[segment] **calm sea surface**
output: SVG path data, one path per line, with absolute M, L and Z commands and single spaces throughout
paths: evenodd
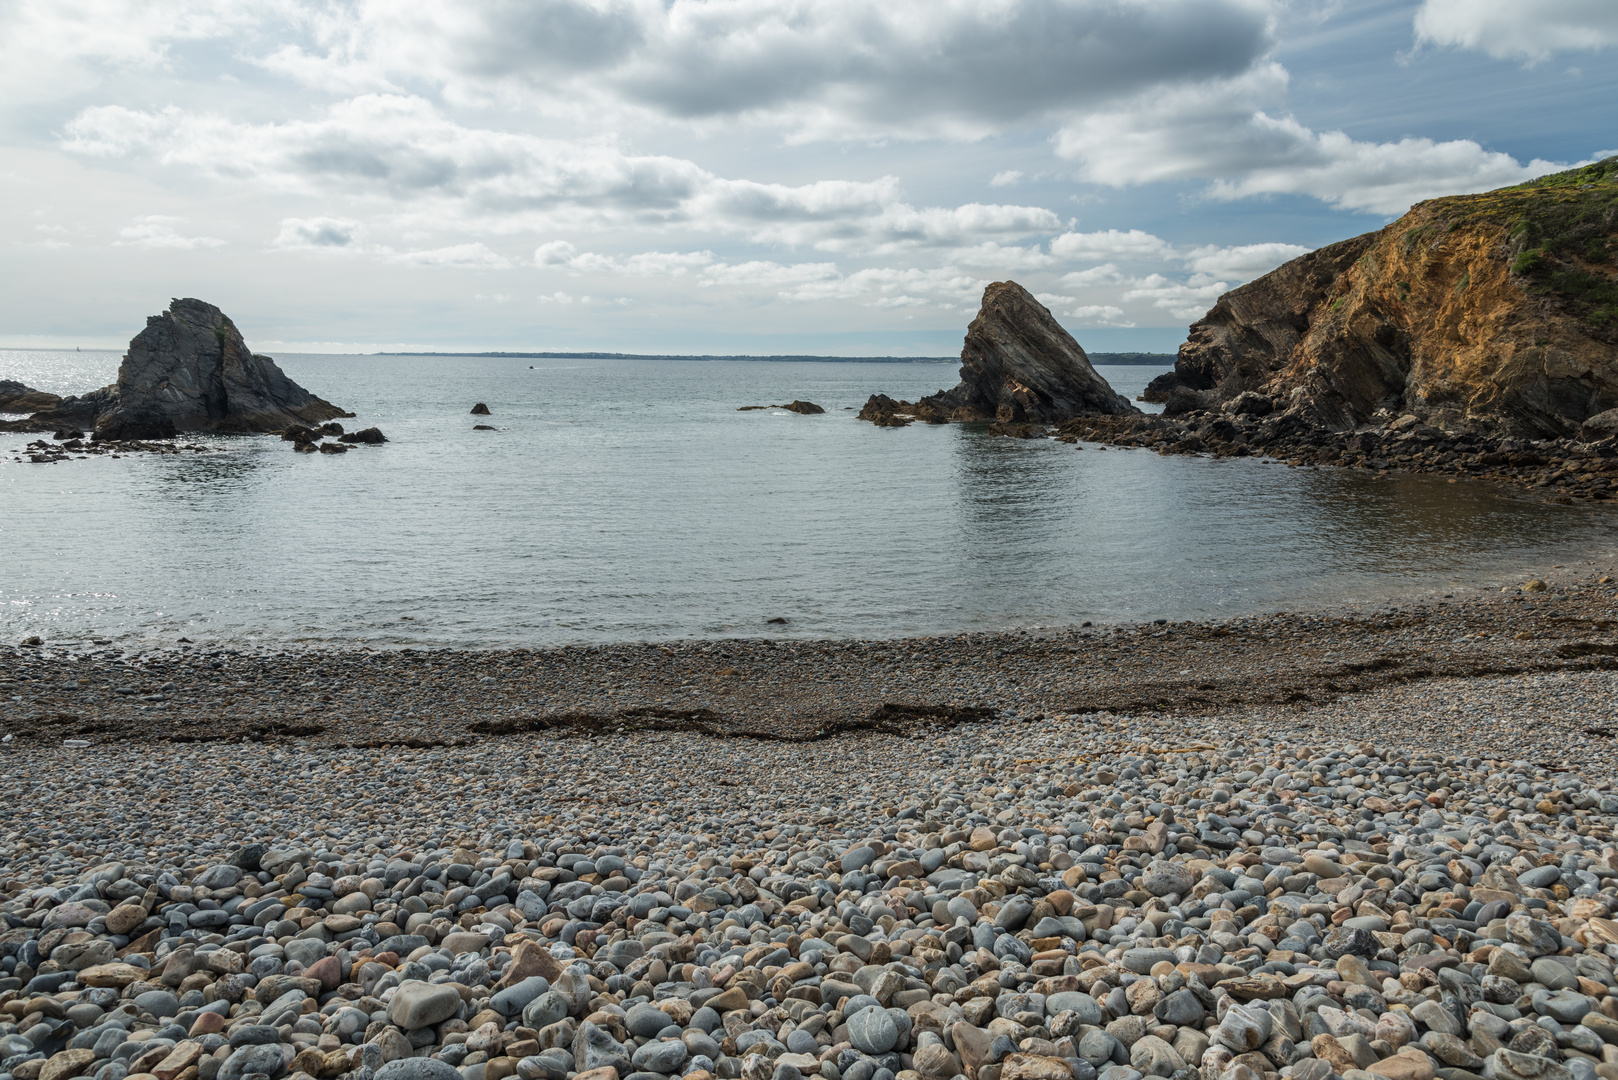
M 1618 544 L 1614 513 L 1517 499 L 1482 485 L 1188 458 L 990 437 L 955 426 L 878 429 L 853 417 L 872 391 L 912 398 L 956 383 L 956 365 L 447 358 L 284 355 L 277 360 L 300 383 L 383 429 L 392 442 L 339 455 L 298 455 L 274 437 L 214 438 L 210 455 L 106 457 L 40 466 L 11 459 L 31 436 L 0 436 L 0 638 L 170 644 L 181 634 L 199 642 L 346 642 L 480 646 L 697 636 L 887 636 L 1115 620 L 1210 616 L 1466 591 L 1608 555 Z M 1 351 L 0 375 L 59 392 L 82 392 L 114 380 L 119 354 Z M 1158 369 L 1100 368 L 1116 389 L 1133 397 Z M 821 403 L 827 416 L 735 410 L 796 398 Z M 488 419 L 467 415 L 478 400 L 493 409 Z

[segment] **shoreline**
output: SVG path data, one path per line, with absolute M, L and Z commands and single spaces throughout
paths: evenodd
M 1593 571 L 1551 582 L 1543 592 L 1513 590 L 1452 598 L 1427 596 L 1362 612 L 1327 609 L 1247 615 L 1227 619 L 1052 627 L 891 639 L 761 637 L 579 644 L 540 648 L 324 647 L 252 649 L 187 644 L 129 656 L 116 648 L 76 653 L 36 644 L 0 648 L 0 735 L 18 744 L 285 742 L 361 747 L 459 745 L 534 731 L 678 730 L 788 742 L 814 741 L 848 730 L 906 731 L 1007 715 L 1130 713 L 1201 716 L 1242 708 L 1322 705 L 1387 687 L 1441 680 L 1618 670 L 1618 587 L 1611 572 Z

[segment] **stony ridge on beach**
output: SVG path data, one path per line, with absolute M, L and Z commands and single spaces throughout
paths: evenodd
M 55 642 L 0 651 L 0 730 L 22 741 L 235 741 L 292 737 L 339 744 L 440 743 L 561 725 L 601 731 L 627 727 L 686 728 L 780 739 L 809 739 L 849 727 L 909 728 L 970 720 L 989 708 L 1049 712 L 1153 710 L 1201 714 L 1248 704 L 1322 701 L 1386 685 L 1434 678 L 1618 668 L 1613 575 L 1596 570 L 1546 589 L 1413 604 L 1359 614 L 1290 613 L 1217 621 L 1086 627 L 897 640 L 731 639 L 479 651 L 341 648 L 248 650 L 184 643 L 134 656 L 117 648 Z

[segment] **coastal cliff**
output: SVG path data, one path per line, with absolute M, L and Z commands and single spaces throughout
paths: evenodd
M 1153 382 L 1146 395 L 1173 416 L 1205 411 L 1292 415 L 1312 427 L 1340 431 L 1387 424 L 1407 415 L 1443 431 L 1498 437 L 1555 438 L 1576 436 L 1585 420 L 1618 406 L 1618 157 L 1487 194 L 1430 199 L 1381 230 L 1321 248 L 1223 296 L 1192 328 L 1172 371 Z
M 879 425 L 894 426 L 909 422 L 906 416 L 931 422 L 995 420 L 1020 424 L 1058 422 L 1089 416 L 1135 415 L 1139 412 L 1096 373 L 1083 349 L 1040 302 L 1015 281 L 995 282 L 986 287 L 978 316 L 969 324 L 962 350 L 961 382 L 955 387 L 924 398 L 913 404 L 874 394 L 859 415 Z

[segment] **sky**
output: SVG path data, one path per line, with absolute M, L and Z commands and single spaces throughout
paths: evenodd
M 174 296 L 196 296 L 223 307 L 258 352 L 579 349 L 636 352 L 953 356 L 987 283 L 1010 278 L 1031 289 L 1089 351 L 1172 351 L 1220 294 L 1308 250 L 1385 225 L 1421 198 L 1500 187 L 1618 151 L 1618 2 L 1584 0 L 722 0 L 0 0 L 0 347 L 120 347 Z

